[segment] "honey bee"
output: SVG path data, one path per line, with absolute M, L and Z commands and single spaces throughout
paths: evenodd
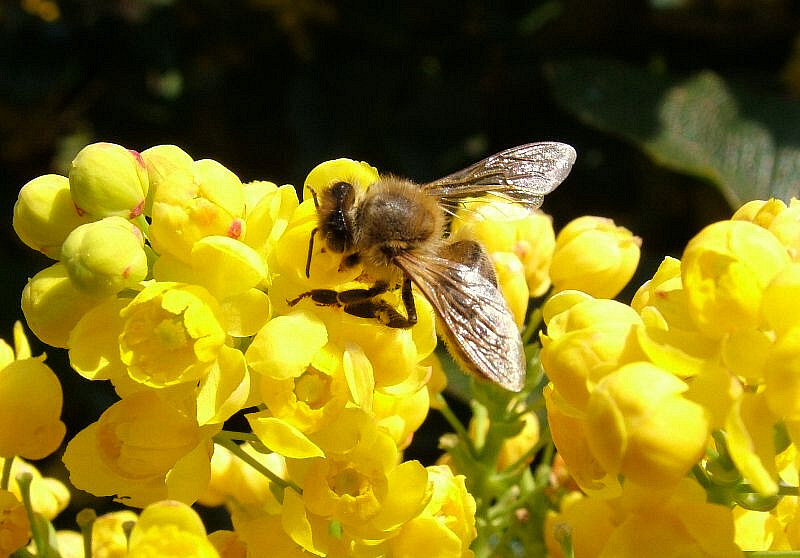
M 365 275 L 375 282 L 368 288 L 343 290 L 313 289 L 290 301 L 291 306 L 308 297 L 317 304 L 339 306 L 348 314 L 377 320 L 392 328 L 409 328 L 417 322 L 412 283 L 430 302 L 438 318 L 437 329 L 457 362 L 466 370 L 490 380 L 511 391 L 520 391 L 525 383 L 526 362 L 519 331 L 498 286 L 494 268 L 484 248 L 473 240 L 449 241 L 446 232 L 448 208 L 462 198 L 491 194 L 534 208 L 540 206 L 544 195 L 552 191 L 567 177 L 576 158 L 576 152 L 570 145 L 554 142 L 541 142 L 512 147 L 438 180 L 421 184 L 386 174 L 365 189 L 341 181 L 328 185 L 319 192 L 311 190 L 317 210 L 318 224 L 310 236 L 306 272 L 308 278 L 315 237 L 320 237 L 326 249 L 341 256 L 341 269 L 361 264 Z M 379 296 L 399 286 L 405 311 L 405 316 Z

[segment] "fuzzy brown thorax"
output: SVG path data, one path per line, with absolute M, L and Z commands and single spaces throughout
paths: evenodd
M 354 250 L 360 253 L 367 263 L 377 266 L 389 266 L 394 256 L 401 251 L 410 252 L 421 250 L 435 252 L 442 241 L 444 224 L 444 215 L 435 198 L 427 195 L 420 190 L 419 186 L 410 181 L 386 176 L 369 188 L 357 207 L 356 222 L 353 233 Z

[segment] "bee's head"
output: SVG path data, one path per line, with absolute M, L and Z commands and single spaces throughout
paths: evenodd
M 336 182 L 331 187 L 324 190 L 321 194 L 318 207 L 319 230 L 328 248 L 332 251 L 338 253 L 343 253 L 353 248 L 353 231 L 355 216 L 355 189 L 349 182 Z

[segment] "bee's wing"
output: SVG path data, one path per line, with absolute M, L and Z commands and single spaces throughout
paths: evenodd
M 445 330 L 443 334 L 453 356 L 470 371 L 491 380 L 505 388 L 516 392 L 522 389 L 525 379 L 526 362 L 519 332 L 508 307 L 498 288 L 475 267 L 433 255 L 406 253 L 400 253 L 393 261 L 404 270 L 431 303 Z
M 576 152 L 571 146 L 557 142 L 540 142 L 517 146 L 490 156 L 460 171 L 421 186 L 422 190 L 445 201 L 489 192 L 493 192 L 530 207 L 540 207 L 544 195 L 555 189 L 568 175 L 576 159 Z

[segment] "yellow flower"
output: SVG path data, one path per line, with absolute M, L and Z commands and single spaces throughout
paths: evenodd
M 247 546 L 236 532 L 224 530 L 218 530 L 208 534 L 208 540 L 214 547 L 221 558 L 247 558 Z M 278 556 L 285 556 L 285 554 L 274 553 Z M 273 552 L 275 552 L 274 547 L 270 547 Z
M 128 219 L 134 218 L 143 212 L 149 185 L 148 175 L 145 164 L 140 154 L 116 144 L 108 143 L 95 143 L 85 147 L 80 151 L 72 162 L 69 174 L 71 196 L 78 208 L 96 217 L 119 216 Z
M 800 327 L 795 327 L 777 338 L 769 353 L 765 366 L 765 388 L 764 393 L 769 408 L 777 417 L 795 421 L 800 418 L 800 367 Z
M 763 292 L 762 307 L 763 316 L 769 327 L 779 335 L 784 333 L 794 327 L 800 326 L 800 263 L 791 263 L 779 271 Z
M 603 498 L 585 497 L 576 491 L 565 496 L 561 502 L 561 509 L 559 513 L 549 512 L 545 520 L 545 541 L 548 551 L 548 556 L 555 558 L 565 558 L 559 539 L 569 534 L 575 557 L 592 558 L 603 556 L 602 552 L 608 540 L 616 527 L 616 518 L 618 512 L 613 502 Z
M 641 240 L 625 228 L 616 226 L 611 219 L 589 216 L 584 216 L 571 221 L 557 235 L 550 272 L 555 292 L 567 290 L 580 290 L 599 298 L 614 298 L 633 276 L 639 261 Z
M 69 348 L 70 363 L 75 370 L 84 377 L 91 380 L 110 380 L 120 398 L 155 386 L 132 380 L 127 367 L 120 357 L 120 336 L 125 326 L 125 320 L 119 313 L 130 301 L 126 299 L 112 299 L 88 311 L 71 332 L 68 344 Z M 250 376 L 242 352 L 224 345 L 219 348 L 215 359 L 208 363 L 201 378 L 195 382 L 184 382 L 170 386 L 168 395 L 162 391 L 163 399 L 188 412 L 193 411 L 186 406 L 188 402 L 194 402 L 198 422 L 202 425 L 223 422 L 246 404 L 250 390 Z
M 152 215 L 152 209 L 153 201 L 160 186 L 173 172 L 180 170 L 190 172 L 194 161 L 186 152 L 174 145 L 158 145 L 142 151 L 141 156 L 145 164 L 149 180 L 149 187 L 145 210 L 145 215 Z
M 636 327 L 643 323 L 635 311 L 628 306 L 612 300 L 594 299 L 587 295 L 570 291 L 565 291 L 552 297 L 546 304 L 543 310 L 548 333 L 541 336 L 542 346 L 540 357 L 544 370 L 564 400 L 578 409 L 584 408 L 594 385 L 606 375 L 625 363 L 642 360 L 643 356 L 636 339 Z
M 210 235 L 196 241 L 192 248 L 187 261 L 182 261 L 169 254 L 161 256 L 153 265 L 153 277 L 159 281 L 172 281 L 194 283 L 203 286 L 220 300 L 243 294 L 260 285 L 268 276 L 264 262 L 254 250 L 244 243 L 226 236 Z
M 135 523 L 138 519 L 137 514 L 130 510 L 121 510 L 101 515 L 94 522 L 92 526 L 92 550 L 93 556 L 108 558 L 126 558 L 128 554 L 128 540 L 123 525 L 128 522 Z
M 347 182 L 362 192 L 379 179 L 378 171 L 366 162 L 359 162 L 344 158 L 322 162 L 309 172 L 304 183 L 303 200 L 311 200 L 313 191 L 319 197 L 323 190 L 329 188 L 337 182 Z
M 239 516 L 252 516 L 266 513 L 271 514 L 280 514 L 280 504 L 276 498 L 271 481 L 261 473 L 223 447 L 215 444 L 211 464 L 211 478 L 205 493 L 198 500 L 202 505 L 215 506 L 226 504 L 233 514 Z M 241 444 L 241 450 L 279 476 L 285 477 L 285 464 L 283 456 L 277 453 L 261 453 L 255 450 L 248 444 Z
M 2 342 L 5 353 L 0 371 L 0 420 L 4 427 L 0 431 L 0 456 L 10 458 L 18 455 L 30 459 L 42 459 L 56 450 L 65 436 L 66 428 L 60 417 L 63 401 L 61 386 L 54 372 L 43 362 L 44 356 L 32 358 L 21 325 L 18 321 L 15 326 L 16 360 L 13 360 L 13 353 L 8 345 Z
M 768 200 L 755 200 L 749 201 L 744 204 L 732 215 L 731 220 L 740 220 L 752 222 L 764 228 L 768 229 L 775 217 L 783 212 L 787 207 L 785 203 L 781 200 L 775 198 Z
M 289 184 L 278 187 L 274 184 L 265 182 L 252 182 L 244 185 L 244 190 L 246 198 L 246 214 L 247 234 L 243 241 L 250 246 L 267 262 L 271 256 L 279 240 L 287 229 L 291 218 L 299 203 L 295 188 Z
M 597 501 L 592 498 L 571 499 L 562 513 L 548 518 L 546 539 L 549 550 L 555 558 L 563 556 L 556 540 L 556 532 L 571 532 L 576 557 L 657 558 L 664 556 L 691 556 L 701 558 L 734 558 L 743 554 L 734 543 L 734 525 L 731 511 L 725 506 L 707 503 L 705 491 L 691 479 L 682 479 L 673 489 L 659 491 L 626 483 L 625 490 L 620 498 L 612 501 Z
M 408 393 L 374 392 L 371 411 L 378 421 L 378 426 L 390 435 L 400 449 L 405 449 L 411 442 L 414 434 L 426 419 L 430 405 L 428 386 L 422 386 L 416 392 Z
M 294 541 L 285 530 L 282 524 L 283 516 L 262 514 L 258 516 L 241 520 L 234 519 L 235 532 L 247 547 L 248 551 L 247 556 L 255 557 L 268 551 L 270 555 L 283 558 L 310 558 L 321 554 L 308 552 L 299 544 Z
M 70 278 L 76 287 L 93 296 L 112 295 L 126 288 L 134 288 L 138 282 L 144 280 L 148 273 L 148 263 L 144 248 L 144 239 L 138 227 L 122 218 L 114 216 L 78 226 L 67 237 L 62 246 L 61 253 L 61 260 L 65 265 Z
M 78 210 L 70 195 L 68 178 L 60 175 L 48 174 L 36 178 L 25 184 L 19 192 L 17 201 L 14 206 L 13 227 L 20 239 L 28 246 L 41 252 L 52 259 L 59 259 L 61 246 L 69 233 L 78 226 L 92 220 L 91 216 Z
M 24 506 L 20 500 L 13 494 L 6 490 L 0 490 L 0 556 L 9 556 L 27 543 L 30 537 L 30 526 L 27 514 Z
M 786 248 L 768 231 L 747 221 L 721 221 L 706 227 L 687 244 L 682 261 L 682 277 L 692 317 L 698 328 L 707 336 L 717 339 L 736 330 L 756 328 L 762 324 L 761 304 L 763 292 L 772 280 L 790 261 Z
M 475 524 L 476 502 L 466 489 L 464 476 L 453 474 L 449 467 L 440 465 L 427 467 L 428 477 L 432 483 L 432 497 L 420 514 L 402 525 L 396 535 L 387 542 L 393 558 L 413 558 L 430 554 L 435 548 L 435 555 L 444 558 L 470 558 L 475 555 L 469 547 L 477 535 Z
M 22 496 L 17 482 L 13 481 L 21 474 L 26 473 L 31 475 L 30 492 L 31 502 L 33 510 L 48 520 L 52 520 L 69 505 L 70 497 L 69 489 L 58 479 L 49 477 L 43 477 L 36 467 L 17 456 L 12 462 L 10 476 L 11 480 L 9 490 L 21 500 Z M 4 464 L 4 459 L 0 458 L 0 465 Z
M 703 455 L 708 434 L 708 421 L 704 408 L 685 398 L 686 384 L 671 374 L 649 363 L 640 362 L 625 365 L 603 378 L 591 393 L 588 404 L 586 419 L 589 447 L 603 468 L 610 473 L 620 473 L 633 482 L 650 486 L 663 486 L 677 482 Z
M 800 200 L 792 198 L 788 207 L 782 200 L 772 198 L 768 201 L 756 200 L 746 203 L 733 215 L 732 220 L 743 220 L 750 221 L 770 231 L 787 249 L 793 261 L 797 261 L 800 256 Z
M 60 558 L 85 558 L 83 536 L 80 532 L 68 530 L 57 530 L 55 533 L 55 538 Z M 35 544 L 29 542 L 28 551 L 35 552 Z
M 764 495 L 775 495 L 778 490 L 778 475 L 773 437 L 774 427 L 778 419 L 770 411 L 766 392 L 754 393 L 745 392 L 733 405 L 726 418 L 724 426 L 729 454 L 737 468 L 746 479 L 752 484 L 756 491 Z
M 153 198 L 152 221 L 149 231 L 151 243 L 155 251 L 162 255 L 168 254 L 181 261 L 191 263 L 191 252 L 195 243 L 206 236 L 219 235 L 237 239 L 244 237 L 244 193 L 242 184 L 236 175 L 214 160 L 201 160 L 193 163 L 191 169 L 177 168 L 167 175 L 159 185 Z
M 313 517 L 340 523 L 347 536 L 375 540 L 385 539 L 392 531 L 421 512 L 430 497 L 427 471 L 416 461 L 398 462 L 397 448 L 393 440 L 379 428 L 371 417 L 359 409 L 353 408 L 344 410 L 337 422 L 314 435 L 314 440 L 325 452 L 325 456 L 301 460 L 287 460 L 287 469 L 291 478 L 303 487 L 303 494 L 299 497 L 289 489 L 284 492 L 284 526 L 294 541 L 313 553 L 316 549 L 316 541 L 310 529 Z M 317 537 L 326 537 L 320 532 Z
M 732 511 L 735 523 L 735 543 L 741 548 L 749 551 L 788 550 L 792 549 L 784 531 L 784 527 L 779 520 L 776 513 L 772 512 L 750 510 L 736 506 Z
M 173 283 L 153 283 L 140 292 L 119 314 L 124 320 L 124 326 L 119 339 L 121 359 L 128 368 L 128 372 L 135 381 L 155 387 L 161 387 L 198 380 L 207 373 L 218 356 L 226 340 L 225 332 L 221 324 L 219 304 L 206 290 L 199 286 Z
M 621 487 L 618 475 L 604 469 L 590 450 L 588 436 L 588 428 L 584 414 L 574 414 L 573 409 L 566 404 L 550 382 L 543 390 L 543 396 L 546 404 L 548 424 L 553 442 L 574 481 L 584 492 L 606 498 L 619 495 Z
M 69 333 L 85 313 L 104 300 L 85 293 L 77 288 L 70 279 L 66 268 L 63 263 L 57 263 L 37 273 L 31 280 L 29 280 L 22 293 L 21 307 L 29 327 L 40 340 L 54 347 L 66 348 Z
M 144 391 L 130 396 L 110 406 L 97 421 L 78 433 L 68 444 L 63 459 L 73 485 L 99 496 L 112 495 L 132 506 L 143 506 L 160 499 L 171 498 L 190 503 L 196 500 L 209 483 L 211 443 L 209 439 L 219 428 L 200 428 L 196 420 L 165 403 L 152 391 Z
M 143 510 L 131 533 L 129 558 L 149 558 L 155 556 L 166 558 L 192 556 L 196 558 L 218 558 L 219 554 L 208 539 L 202 521 L 195 511 L 185 504 L 177 501 L 162 501 L 150 505 Z
M 502 294 L 506 301 L 518 327 L 522 326 L 525 320 L 530 294 L 525 280 L 524 269 L 519 259 L 515 254 L 508 252 L 494 252 L 491 256 L 495 271 L 498 285 Z
M 692 318 L 688 302 L 688 296 L 681 279 L 680 260 L 667 257 L 662 262 L 653 277 L 642 285 L 634 296 L 631 306 L 641 315 L 644 326 L 637 329 L 637 337 L 642 350 L 653 363 L 681 377 L 691 377 L 700 374 L 708 361 L 715 358 L 720 349 L 720 341 L 709 338 L 699 332 Z
M 543 295 L 550 287 L 549 270 L 555 244 L 555 235 L 552 224 L 552 218 L 540 211 L 531 211 L 518 204 L 490 197 L 462 201 L 451 226 L 451 239 L 455 241 L 466 239 L 479 241 L 490 255 L 497 267 L 496 253 L 513 254 L 522 265 L 530 296 L 535 297 Z

